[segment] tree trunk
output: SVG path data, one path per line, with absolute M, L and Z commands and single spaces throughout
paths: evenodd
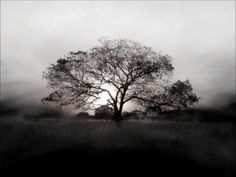
M 119 110 L 118 110 L 114 112 L 114 120 L 118 122 L 120 122 L 122 119 L 121 111 Z
M 120 122 L 122 119 L 122 114 L 124 103 L 125 94 L 128 88 L 125 88 L 124 91 L 123 95 L 122 93 L 120 100 L 120 103 L 119 108 L 117 105 L 114 110 L 115 110 L 114 113 L 114 120 L 118 122 Z
M 158 107 L 159 113 L 160 114 L 164 113 L 163 112 L 162 108 L 161 107 L 161 106 Z

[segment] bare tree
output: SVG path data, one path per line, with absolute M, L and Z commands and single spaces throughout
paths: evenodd
M 151 48 L 133 41 L 120 39 L 121 40 L 100 40 L 99 45 L 86 52 L 83 51 L 71 52 L 66 56 L 57 60 L 57 64 L 53 64 L 43 73 L 43 77 L 48 80 L 48 85 L 56 91 L 42 100 L 49 102 L 55 102 L 61 105 L 72 105 L 76 107 L 89 109 L 96 100 L 100 99 L 99 95 L 104 92 L 110 96 L 106 103 L 114 108 L 114 120 L 121 120 L 121 114 L 125 103 L 129 101 L 136 101 L 136 103 L 141 103 L 145 102 L 149 103 L 154 102 L 159 103 L 153 96 L 168 95 L 166 89 L 169 84 L 174 69 L 172 65 L 170 56 L 158 53 Z M 170 98 L 165 100 L 165 104 L 170 104 Z M 169 93 L 175 95 L 172 91 L 170 86 Z

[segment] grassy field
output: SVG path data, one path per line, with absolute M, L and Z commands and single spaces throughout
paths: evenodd
M 96 170 L 101 173 L 108 173 L 108 169 L 112 169 L 116 173 L 120 173 L 125 170 L 133 174 L 138 174 L 142 172 L 146 174 L 150 173 L 163 174 L 167 176 L 173 173 L 185 176 L 198 176 L 207 174 L 207 176 L 232 176 L 235 171 L 236 159 L 236 126 L 232 123 L 213 123 L 177 121 L 157 121 L 145 120 L 139 121 L 135 120 L 125 121 L 118 124 L 112 121 L 94 120 L 82 121 L 65 117 L 60 119 L 54 119 L 46 118 L 33 120 L 24 118 L 18 116 L 6 116 L 0 119 L 0 166 L 2 173 L 8 176 L 13 176 L 17 171 L 17 174 L 31 175 L 30 170 L 36 171 L 33 175 L 48 173 L 50 172 L 54 175 L 64 172 L 67 174 L 72 172 L 80 174 L 82 171 L 88 174 Z

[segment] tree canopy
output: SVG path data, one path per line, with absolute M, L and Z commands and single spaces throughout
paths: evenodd
M 48 82 L 49 87 L 53 88 L 55 91 L 41 101 L 52 102 L 65 106 L 70 105 L 80 108 L 89 109 L 96 101 L 100 99 L 100 94 L 104 92 L 110 96 L 106 103 L 113 107 L 115 120 L 120 120 L 122 111 L 125 103 L 132 101 L 141 105 L 152 105 L 160 108 L 164 105 L 181 108 L 187 108 L 198 101 L 198 97 L 192 91 L 192 87 L 189 81 L 178 81 L 172 84 L 171 79 L 174 68 L 171 61 L 171 57 L 156 51 L 151 48 L 134 41 L 123 39 L 117 40 L 99 40 L 99 44 L 88 51 L 83 51 L 71 52 L 66 56 L 57 60 L 57 63 L 51 65 L 43 72 L 43 76 Z

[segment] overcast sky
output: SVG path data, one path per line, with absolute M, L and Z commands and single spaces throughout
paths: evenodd
M 14 95 L 23 95 L 28 99 L 37 99 L 49 93 L 42 78 L 42 71 L 52 63 L 55 63 L 58 58 L 65 55 L 70 51 L 77 50 L 87 50 L 97 44 L 97 40 L 102 37 L 115 38 L 125 38 L 133 40 L 154 48 L 172 56 L 175 69 L 175 79 L 190 79 L 196 93 L 201 97 L 201 105 L 211 105 L 213 102 L 217 104 L 222 100 L 228 99 L 228 96 L 235 94 L 235 1 L 211 1 L 203 2 L 191 1 L 187 2 L 183 1 L 171 1 L 167 2 L 161 1 L 137 2 L 139 1 L 119 2 L 90 2 L 60 1 L 56 2 L 50 1 L 41 1 L 33 2 L 25 1 L 13 2 L 1 1 L 1 98 Z

